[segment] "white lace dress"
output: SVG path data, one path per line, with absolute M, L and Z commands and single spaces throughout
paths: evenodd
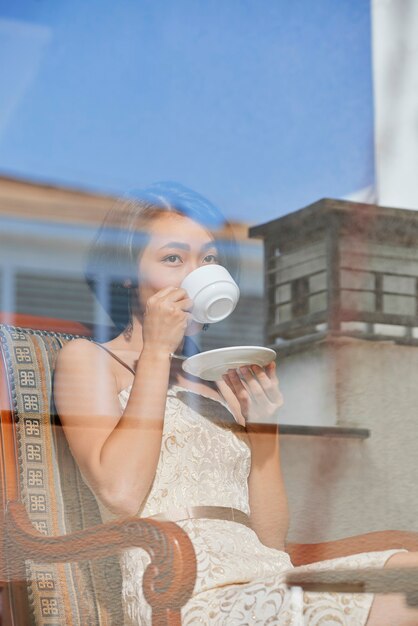
M 373 598 L 370 594 L 306 593 L 296 597 L 284 582 L 285 575 L 293 566 L 287 553 L 267 547 L 260 542 L 254 531 L 242 524 L 230 521 L 211 519 L 197 519 L 178 522 L 191 538 L 196 553 L 198 569 L 194 595 L 182 610 L 182 626 L 196 626 L 200 624 L 211 626 L 361 626 L 366 623 Z M 147 516 L 167 512 L 174 507 L 209 505 L 234 507 L 249 514 L 247 479 L 250 467 L 250 450 L 246 442 L 246 431 L 235 422 L 225 404 L 177 386 L 169 386 L 161 450 L 155 479 L 140 515 Z M 142 575 L 149 562 L 149 556 L 141 549 L 132 549 L 123 553 L 121 560 L 123 583 L 123 600 L 125 624 L 130 626 L 151 625 L 151 612 L 142 592 Z M 297 570 L 317 570 L 325 568 L 343 568 L 382 567 L 387 559 L 399 549 L 390 551 L 366 553 L 312 564 Z M 128 400 L 130 389 L 120 392 L 120 402 L 124 408 Z M 109 517 L 102 508 L 103 517 Z

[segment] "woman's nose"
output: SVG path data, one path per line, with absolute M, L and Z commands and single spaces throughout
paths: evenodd
M 195 259 L 197 260 L 191 260 L 187 263 L 186 270 L 186 274 L 188 274 L 195 270 L 196 269 L 201 266 L 201 262 L 200 259 Z

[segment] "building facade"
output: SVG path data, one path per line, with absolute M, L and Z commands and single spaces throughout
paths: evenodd
M 80 322 L 100 328 L 111 326 L 111 321 L 87 285 L 84 274 L 87 252 L 96 233 L 108 212 L 117 202 L 118 198 L 80 190 L 44 185 L 2 177 L 0 181 L 0 310 L 4 319 L 15 313 L 37 315 Z M 201 349 L 222 347 L 227 345 L 260 344 L 263 338 L 263 314 L 262 243 L 247 238 L 247 228 L 245 224 L 233 224 L 215 234 L 226 243 L 231 236 L 237 240 L 239 255 L 241 299 L 236 310 L 231 318 L 212 326 L 202 337 Z M 103 271 L 99 288 L 103 295 L 111 290 L 112 270 L 110 266 L 107 271 Z
M 317 542 L 378 530 L 391 529 L 418 530 L 418 493 L 416 489 L 418 470 L 415 460 L 418 433 L 418 212 L 351 202 L 325 199 L 279 219 L 250 229 L 251 236 L 263 237 L 265 256 L 265 287 L 267 311 L 264 344 L 275 348 L 285 404 L 281 412 L 282 438 L 281 453 L 291 512 L 290 541 Z M 304 425 L 295 437 L 285 427 L 290 424 Z

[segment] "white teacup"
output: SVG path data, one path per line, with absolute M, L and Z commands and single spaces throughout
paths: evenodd
M 202 324 L 218 322 L 226 318 L 235 308 L 239 299 L 240 292 L 238 286 L 235 282 L 230 274 L 223 266 L 215 264 L 210 264 L 199 267 L 186 276 L 181 285 L 186 291 L 194 303 L 191 313 L 194 320 Z

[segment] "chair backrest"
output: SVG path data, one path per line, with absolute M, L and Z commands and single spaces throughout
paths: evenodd
M 3 448 L 2 479 L 3 505 L 6 500 L 21 499 L 34 526 L 42 533 L 48 535 L 61 535 L 101 523 L 100 513 L 93 495 L 85 484 L 74 461 L 54 410 L 52 395 L 53 372 L 58 353 L 64 344 L 76 336 L 70 334 L 0 325 L 0 343 L 2 367 L 3 391 L 1 399 Z M 28 599 L 32 622 L 38 626 L 90 626 L 118 625 L 122 623 L 120 598 L 121 582 L 117 557 L 110 559 L 76 563 L 36 563 L 27 559 Z

